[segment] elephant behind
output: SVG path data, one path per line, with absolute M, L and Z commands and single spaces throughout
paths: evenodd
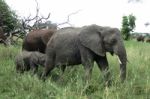
M 39 30 L 34 30 L 28 33 L 24 39 L 23 41 L 22 50 L 31 51 L 38 51 L 42 53 L 45 53 L 45 51 L 47 43 L 51 37 L 56 31 L 56 29 L 37 29 Z
M 62 69 L 63 72 L 65 69 L 66 65 L 76 65 L 81 64 L 84 66 L 85 72 L 85 77 L 87 80 L 90 79 L 94 62 L 95 60 L 98 65 L 99 69 L 104 73 L 104 79 L 105 77 L 107 82 L 110 76 L 108 62 L 106 54 L 106 52 L 110 52 L 112 55 L 115 54 L 118 56 L 120 65 L 120 76 L 122 81 L 124 81 L 126 77 L 126 67 L 127 57 L 125 47 L 122 40 L 120 31 L 116 28 L 104 27 L 96 25 L 88 25 L 90 26 L 85 26 L 80 28 L 76 28 L 72 27 L 68 28 L 64 28 L 59 30 L 52 36 L 47 45 L 46 52 L 46 56 L 45 69 L 42 75 L 43 80 L 44 79 L 55 66 L 60 66 L 60 64 L 63 68 Z
M 38 65 L 44 66 L 45 60 L 45 54 L 35 51 L 33 52 L 32 52 L 25 51 L 21 52 L 16 56 L 15 61 L 16 67 L 16 71 L 19 72 L 29 71 L 30 69 L 33 70 L 34 74 L 38 69 Z

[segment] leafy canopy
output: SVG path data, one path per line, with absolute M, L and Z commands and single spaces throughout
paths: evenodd
M 128 16 L 123 16 L 122 19 L 122 25 L 121 32 L 124 39 L 124 40 L 128 40 L 130 37 L 130 33 L 134 31 L 132 30 L 134 30 L 136 26 L 135 21 L 136 21 L 136 17 L 131 14 Z
M 4 32 L 9 32 L 13 30 L 14 30 L 17 25 L 17 16 L 14 11 L 11 10 L 4 0 L 0 0 L 0 28 L 1 26 L 4 30 Z

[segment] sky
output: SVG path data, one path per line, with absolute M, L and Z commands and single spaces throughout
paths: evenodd
M 40 15 L 47 17 L 48 13 L 51 13 L 50 20 L 54 23 L 60 24 L 66 21 L 68 15 L 74 12 L 79 11 L 79 12 L 75 14 L 70 16 L 70 23 L 74 26 L 82 26 L 86 25 L 95 24 L 103 26 L 107 26 L 121 28 L 122 16 L 132 14 L 135 16 L 136 16 L 136 25 L 135 32 L 141 32 L 145 33 L 149 32 L 150 34 L 150 26 L 147 26 L 147 28 L 144 24 L 147 22 L 150 22 L 150 11 L 149 13 L 150 7 L 150 0 L 144 0 L 140 2 L 136 3 L 135 2 L 129 3 L 128 4 L 128 0 L 37 0 L 40 10 Z M 34 17 L 36 13 L 36 4 L 35 0 L 5 0 L 11 9 L 15 10 L 17 14 L 21 17 L 27 17 L 31 14 Z M 60 27 L 64 27 L 68 25 L 64 25 Z

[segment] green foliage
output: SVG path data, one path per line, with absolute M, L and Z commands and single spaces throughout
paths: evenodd
M 0 68 L 1 66 L 0 73 L 0 99 L 150 99 L 150 64 L 150 58 L 149 54 L 150 44 L 146 43 L 141 43 L 134 41 L 126 41 L 125 44 L 127 51 L 128 61 L 129 61 L 127 65 L 127 78 L 125 82 L 126 83 L 121 84 L 119 81 L 119 65 L 116 57 L 109 54 L 107 54 L 113 81 L 112 82 L 112 86 L 108 87 L 104 87 L 103 83 L 102 74 L 98 68 L 96 64 L 95 64 L 92 75 L 92 78 L 89 84 L 84 84 L 84 79 L 83 81 L 84 74 L 84 70 L 82 65 L 72 67 L 68 67 L 63 76 L 63 80 L 62 81 L 55 78 L 59 78 L 60 74 L 60 69 L 56 68 L 52 71 L 52 75 L 48 77 L 48 78 L 44 83 L 41 79 L 40 81 L 37 75 L 31 75 L 31 72 L 27 72 L 23 74 L 20 74 L 16 73 L 15 69 L 14 58 L 19 51 L 21 51 L 21 46 L 13 46 L 5 48 L 4 46 L 0 46 Z M 41 70 L 43 69 L 42 67 Z
M 130 32 L 133 32 L 134 28 L 136 27 L 135 22 L 136 19 L 135 16 L 134 17 L 131 13 L 129 16 L 123 16 L 122 21 L 122 25 L 121 32 L 124 39 L 124 40 L 128 40 L 130 37 Z
M 129 34 L 130 30 L 129 26 L 128 17 L 127 16 L 123 16 L 122 27 L 121 32 L 123 36 L 123 37 L 126 41 L 129 37 L 130 33 Z
M 129 27 L 132 32 L 136 26 L 135 24 L 136 18 L 136 17 L 131 14 L 128 16 L 129 23 Z
M 3 26 L 3 28 L 5 32 L 9 32 L 13 30 L 14 30 L 14 29 L 17 25 L 17 16 L 14 11 L 13 12 L 5 2 L 4 0 L 0 0 L 0 26 Z

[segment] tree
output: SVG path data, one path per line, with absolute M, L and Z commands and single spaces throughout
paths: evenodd
M 128 40 L 130 37 L 130 32 L 133 32 L 134 28 L 136 27 L 135 22 L 136 19 L 135 16 L 134 17 L 131 13 L 129 16 L 123 16 L 122 19 L 122 25 L 121 32 L 124 40 Z
M 132 32 L 133 32 L 134 28 L 136 27 L 135 23 L 136 19 L 136 17 L 131 14 L 128 16 L 129 23 L 129 27 Z
M 123 16 L 122 25 L 121 34 L 122 32 L 123 39 L 127 40 L 129 37 L 129 33 L 130 31 L 129 26 L 128 17 L 127 16 Z
M 17 16 L 14 11 L 13 12 L 5 2 L 4 0 L 0 0 L 0 27 L 2 27 L 4 31 L 5 32 L 9 33 L 10 32 L 13 30 L 14 30 L 14 29 L 17 25 Z

